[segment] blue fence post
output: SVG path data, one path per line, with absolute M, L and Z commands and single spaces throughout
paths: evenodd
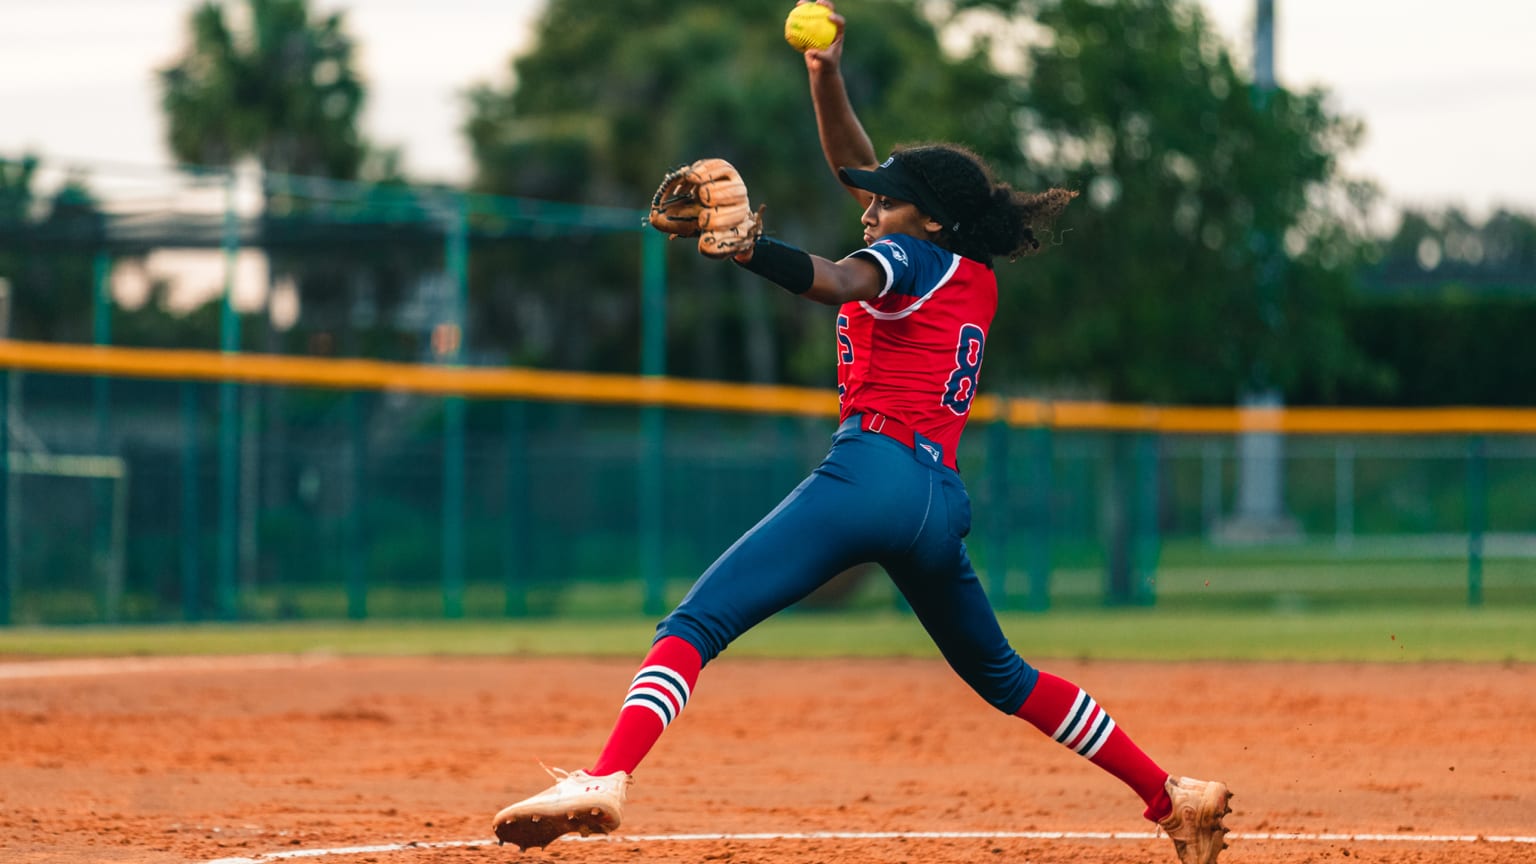
M 199 485 L 199 434 L 197 384 L 191 381 L 183 381 L 180 386 L 183 433 L 181 468 L 181 584 L 182 618 L 187 621 L 197 621 L 201 614 L 199 567 L 199 555 L 201 527 Z
M 366 577 L 367 545 L 365 535 L 365 503 L 368 499 L 366 482 L 367 436 L 364 415 L 363 397 L 358 391 L 350 391 L 345 397 L 348 429 L 349 499 L 343 525 L 344 568 L 347 597 L 347 615 L 349 619 L 360 620 L 367 617 L 367 584 Z
M 448 618 L 461 618 L 465 611 L 465 565 L 464 552 L 465 534 L 464 517 L 465 401 L 462 396 L 448 396 L 444 404 L 444 434 L 442 583 L 444 616 Z
M 637 482 L 639 522 L 639 567 L 643 588 L 643 612 L 648 615 L 659 615 L 665 611 L 664 528 L 665 491 L 664 487 L 665 429 L 663 407 L 647 403 L 641 407 L 641 435 Z M 665 374 L 666 290 L 665 238 L 657 232 L 645 231 L 641 240 L 642 376 L 659 378 Z
M 1152 605 L 1156 598 L 1156 576 L 1160 551 L 1160 534 L 1158 522 L 1159 500 L 1159 437 L 1154 433 L 1144 433 L 1136 438 L 1136 486 L 1133 543 L 1134 598 L 1137 604 Z
M 444 396 L 442 546 L 442 584 L 444 616 L 458 619 L 464 615 L 465 573 L 464 477 L 465 447 L 465 397 L 457 393 Z M 440 360 L 458 366 L 462 356 L 468 297 L 468 199 L 462 195 L 454 198 L 447 231 L 445 255 L 447 272 L 453 288 L 450 317 L 441 341 L 435 346 Z
M 12 371 L 8 369 L 0 378 L 0 626 L 7 626 L 13 623 L 13 612 L 16 593 L 15 575 L 10 545 L 10 527 L 9 496 L 11 479 L 10 464 L 9 396 Z
M 119 562 L 113 562 L 111 549 L 113 506 L 112 482 L 106 478 L 93 481 L 94 514 L 92 551 L 95 567 L 102 586 L 102 607 L 104 621 L 115 622 L 119 618 L 122 589 Z M 107 345 L 111 343 L 111 307 L 110 284 L 111 256 L 104 250 L 98 250 L 93 261 L 93 345 Z M 110 405 L 111 380 L 106 375 L 97 375 L 92 379 L 93 401 L 97 454 L 105 456 L 111 448 Z
M 237 554 L 237 517 L 239 482 L 238 456 L 240 417 L 237 383 L 224 379 L 219 386 L 219 524 L 216 610 L 219 617 L 227 620 L 236 618 L 238 602 L 236 582 Z M 225 260 L 225 268 L 220 320 L 220 347 L 222 352 L 233 353 L 240 349 L 240 323 L 233 306 L 233 295 L 239 244 L 239 226 L 236 208 L 236 175 L 232 169 L 226 176 L 226 202 L 221 245 Z
M 1052 566 L 1052 523 L 1051 500 L 1053 473 L 1054 440 L 1051 428 L 1045 424 L 1030 428 L 1030 473 L 1028 478 L 1030 539 L 1028 562 L 1029 591 L 1026 600 L 1026 608 L 1032 611 L 1046 611 L 1050 606 L 1050 585 Z
M 988 582 L 993 604 L 1005 608 L 1011 605 L 1007 584 L 1010 516 L 1009 476 L 1009 428 L 1005 403 L 996 420 L 988 426 L 987 467 L 990 512 L 988 519 Z
M 504 473 L 504 511 L 502 537 L 502 566 L 505 601 L 504 611 L 507 616 L 519 617 L 528 614 L 527 581 L 523 572 L 528 560 L 526 549 L 527 538 L 532 535 L 527 526 L 530 511 L 528 507 L 529 463 L 526 407 L 524 402 L 515 399 L 506 401 L 504 413 L 506 469 Z
M 1483 604 L 1483 549 L 1487 510 L 1486 442 L 1483 436 L 1475 435 L 1468 439 L 1467 478 L 1468 584 L 1468 605 L 1477 608 Z

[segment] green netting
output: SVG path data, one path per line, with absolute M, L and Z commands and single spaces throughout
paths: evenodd
M 611 614 L 668 608 L 712 561 L 814 468 L 829 443 L 832 419 L 573 403 L 457 399 L 433 395 L 9 373 L 11 452 L 8 462 L 10 621 L 17 624 L 174 620 Z M 1283 521 L 1265 537 L 1236 532 L 1241 453 L 1233 437 L 1067 432 L 977 423 L 968 433 L 960 464 L 976 506 L 970 553 L 997 605 L 1004 608 L 1055 608 L 1112 603 L 1273 608 L 1390 603 L 1536 603 L 1536 441 L 1516 436 L 1485 440 L 1452 436 L 1297 436 L 1283 441 Z M 878 569 L 861 567 L 806 602 L 807 606 L 900 606 Z

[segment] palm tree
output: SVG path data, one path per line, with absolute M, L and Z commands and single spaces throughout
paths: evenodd
M 345 31 L 341 12 L 313 21 L 306 0 L 209 0 L 194 9 L 190 17 L 190 43 L 184 56 L 159 72 L 169 145 L 179 161 L 224 167 L 250 156 L 269 172 L 355 179 L 368 149 L 356 128 L 366 89 L 354 66 L 354 41 Z

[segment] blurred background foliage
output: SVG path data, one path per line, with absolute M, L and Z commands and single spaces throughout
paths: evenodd
M 1520 340 L 1536 323 L 1536 218 L 1501 211 L 1478 223 L 1459 211 L 1407 212 L 1385 233 L 1371 218 L 1385 205 L 1371 184 L 1340 167 L 1365 130 L 1336 110 L 1325 90 L 1262 92 L 1191 0 L 1022 0 L 1018 2 L 845 0 L 837 7 L 850 21 L 844 69 L 852 99 L 879 151 L 919 140 L 960 140 L 988 157 L 1002 180 L 1026 190 L 1058 185 L 1082 191 L 1043 255 L 999 267 L 1003 301 L 989 353 L 987 388 L 994 393 L 1227 405 L 1256 387 L 1276 387 L 1287 404 L 1532 404 L 1530 390 L 1509 385 L 1535 369 Z M 599 4 L 549 0 L 525 54 L 509 57 L 505 81 L 466 83 L 464 136 L 474 156 L 473 192 L 605 207 L 643 208 L 666 169 L 704 155 L 726 156 L 741 168 L 773 234 L 832 258 L 858 246 L 858 210 L 828 172 L 820 155 L 802 61 L 780 38 L 785 1 L 621 0 Z M 367 141 L 358 124 L 368 94 L 343 12 L 318 15 L 307 0 L 225 0 L 190 8 L 185 53 L 159 70 L 169 152 L 178 162 L 216 168 L 254 163 L 267 171 L 403 189 L 400 154 Z M 467 354 L 475 362 L 633 373 L 639 366 L 638 242 L 575 229 L 560 236 L 471 238 Z M 276 333 L 266 312 L 241 316 L 243 349 L 417 359 L 422 335 L 393 330 L 415 282 L 443 276 L 442 225 L 429 219 L 339 228 L 334 220 L 295 221 L 296 201 L 273 183 L 264 188 L 262 235 L 274 278 L 294 282 L 304 311 L 291 328 Z M 688 377 L 830 385 L 829 312 L 785 298 L 759 280 L 676 244 L 669 250 L 668 373 Z M 0 162 L 0 275 L 12 285 L 11 336 L 89 342 L 92 257 L 105 228 L 87 175 L 43 196 L 36 191 L 34 159 Z M 173 313 L 157 293 L 141 307 L 114 311 L 112 332 L 118 344 L 217 345 L 218 304 Z

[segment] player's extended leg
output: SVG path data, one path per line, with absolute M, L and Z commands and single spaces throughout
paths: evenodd
M 1047 672 L 1040 672 L 1034 688 L 1014 713 L 1059 743 L 1102 768 L 1132 788 L 1146 804 L 1145 817 L 1152 821 L 1158 821 L 1170 813 L 1171 803 L 1166 787 L 1169 775 L 1139 748 L 1093 697 L 1075 684 Z
M 1224 784 L 1172 777 L 1142 751 L 1097 702 L 1077 685 L 1051 674 L 1033 669 L 1008 644 L 962 543 L 970 528 L 969 504 L 958 476 L 938 472 L 951 518 L 930 520 L 930 527 L 908 553 L 885 563 L 891 576 L 950 665 L 992 706 L 1020 717 L 1129 786 L 1146 803 L 1145 817 L 1159 824 L 1170 834 L 1183 864 L 1211 864 L 1225 845 L 1222 818 L 1229 810 L 1230 793 Z
M 678 608 L 658 625 L 657 637 L 628 690 L 609 738 L 592 769 L 560 776 L 552 789 L 503 809 L 494 819 L 494 829 L 500 841 L 542 847 L 566 832 L 607 833 L 618 826 L 630 776 L 687 702 L 703 665 L 752 626 L 801 599 L 845 568 L 907 545 L 927 517 L 929 487 L 926 469 L 914 472 L 911 452 L 883 438 L 839 434 L 825 462 L 778 506 L 727 550 L 698 580 Z M 894 453 L 898 470 L 882 470 Z
M 688 701 L 703 664 L 699 652 L 691 644 L 677 637 L 662 637 L 654 643 L 631 682 L 607 743 L 592 769 L 572 772 L 550 771 L 557 783 L 546 791 L 502 809 L 493 820 L 494 830 L 500 842 L 517 844 L 520 848 L 541 847 L 567 833 L 608 833 L 618 827 L 631 778 L 636 767 Z

